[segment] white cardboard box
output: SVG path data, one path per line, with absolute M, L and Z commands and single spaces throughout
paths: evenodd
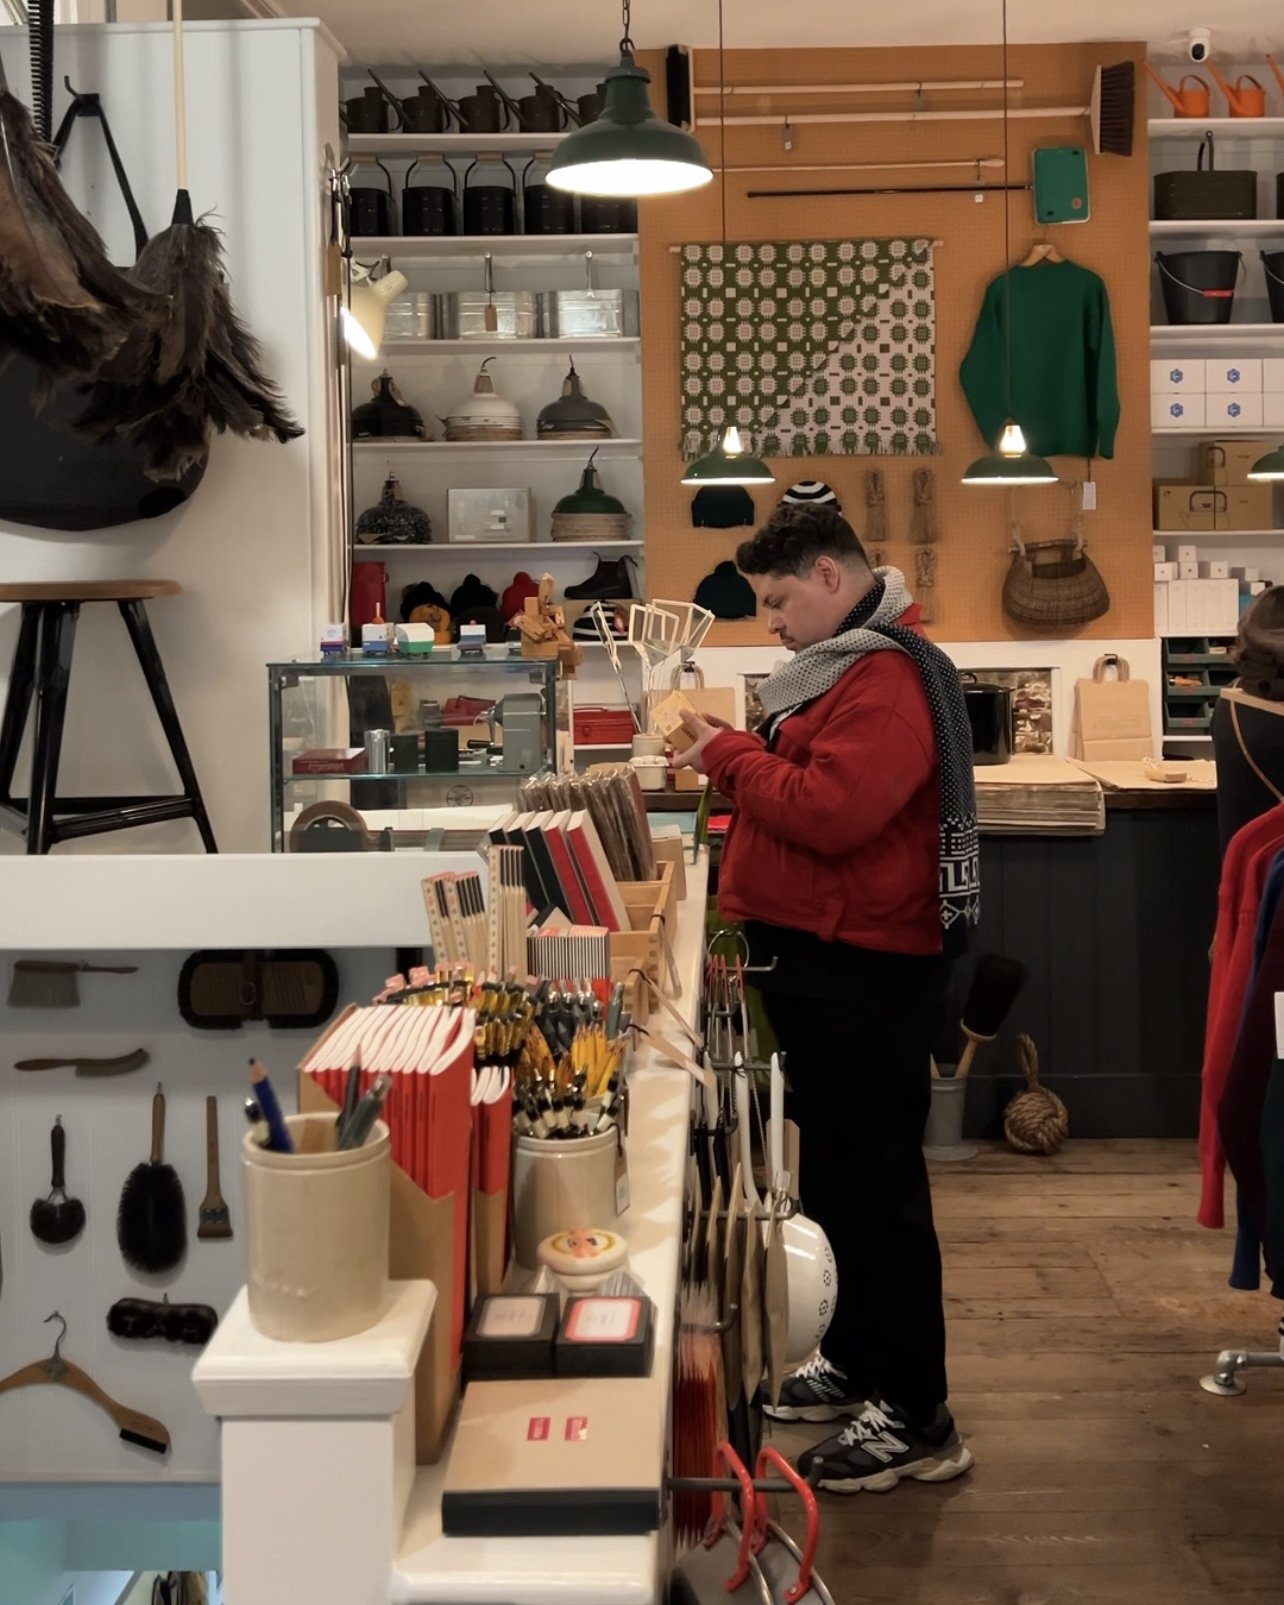
M 1168 561 L 1167 549 L 1165 545 L 1156 543 L 1152 545 L 1152 560 L 1157 564 Z
M 1226 560 L 1210 560 L 1198 562 L 1199 577 L 1218 580 L 1225 580 L 1231 578 L 1229 564 Z
M 1178 544 L 1176 551 L 1176 561 L 1180 564 L 1194 562 L 1198 560 L 1198 549 L 1196 544 Z
M 1168 583 L 1155 583 L 1154 588 L 1154 629 L 1157 637 L 1162 637 L 1171 633 L 1169 625 L 1169 595 L 1171 587 Z
M 1206 364 L 1204 359 L 1179 358 L 1166 360 L 1152 359 L 1150 363 L 1152 395 L 1187 394 L 1202 394 L 1206 388 L 1205 377 Z M 1284 390 L 1284 379 L 1280 387 Z
M 1200 578 L 1200 565 L 1197 561 L 1180 561 L 1177 566 L 1178 572 L 1176 577 L 1180 580 L 1194 580 Z
M 1263 390 L 1267 392 L 1284 392 L 1284 358 L 1272 357 L 1263 359 Z
M 1166 394 L 1152 396 L 1152 428 L 1159 429 L 1194 426 L 1203 427 L 1206 422 L 1206 402 L 1203 394 Z
M 1263 398 L 1260 392 L 1254 393 L 1214 394 L 1210 392 L 1206 398 L 1205 424 L 1210 428 L 1252 429 L 1262 427 L 1263 417 Z
M 1154 579 L 1156 583 L 1163 583 L 1177 579 L 1179 575 L 1177 563 L 1169 561 L 1163 561 L 1154 563 Z
M 1265 427 L 1284 428 L 1284 390 L 1269 390 L 1263 393 L 1263 409 L 1262 422 Z
M 1263 362 L 1261 358 L 1244 357 L 1206 358 L 1204 388 L 1210 397 L 1216 394 L 1260 394 L 1263 388 Z

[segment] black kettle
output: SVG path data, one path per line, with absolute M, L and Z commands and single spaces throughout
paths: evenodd
M 965 672 L 960 675 L 966 708 L 971 726 L 973 761 L 976 766 L 1007 764 L 1013 756 L 1015 741 L 1013 694 L 1009 687 L 979 681 L 975 673 Z

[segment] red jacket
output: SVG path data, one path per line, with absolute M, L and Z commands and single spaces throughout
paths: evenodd
M 771 753 L 758 735 L 735 731 L 721 733 L 704 749 L 711 783 L 735 806 L 719 874 L 719 911 L 729 921 L 752 919 L 871 949 L 908 954 L 935 954 L 943 948 L 939 898 L 940 836 L 937 754 L 929 704 L 916 666 L 904 653 L 889 649 L 861 657 L 827 693 L 782 721 Z M 915 626 L 919 611 L 912 606 L 899 622 Z
M 1223 861 L 1206 1020 L 1199 1141 L 1202 1187 L 1197 1219 L 1204 1227 L 1223 1227 L 1225 1155 L 1218 1127 L 1218 1109 L 1229 1075 L 1251 975 L 1255 927 L 1264 884 L 1274 854 L 1284 846 L 1284 805 L 1276 806 L 1241 828 L 1230 841 Z

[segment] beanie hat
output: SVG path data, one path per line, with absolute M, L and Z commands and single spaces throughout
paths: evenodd
M 523 613 L 526 601 L 537 596 L 539 592 L 538 584 L 527 571 L 519 571 L 504 592 L 500 605 L 500 611 L 505 621 L 511 621 L 514 617 Z
M 719 619 L 739 619 L 752 617 L 756 610 L 756 598 L 748 581 L 739 573 L 734 562 L 728 560 L 718 564 L 713 572 L 702 579 L 697 587 L 694 600 L 696 604 L 706 608 Z
M 450 613 L 457 619 L 461 611 L 471 608 L 483 607 L 492 609 L 497 608 L 499 601 L 498 594 L 491 588 L 483 583 L 476 574 L 469 573 L 452 595 L 449 604 Z
M 698 491 L 692 501 L 691 522 L 694 527 L 728 528 L 754 524 L 755 508 L 751 497 L 743 486 L 706 486 Z
M 403 622 L 411 622 L 414 611 L 419 608 L 430 606 L 446 609 L 446 599 L 433 585 L 425 581 L 419 581 L 405 586 L 402 590 L 400 604 L 400 616 Z
M 793 484 L 782 496 L 782 504 L 801 506 L 828 506 L 835 512 L 841 512 L 841 504 L 835 492 L 824 481 L 804 481 Z

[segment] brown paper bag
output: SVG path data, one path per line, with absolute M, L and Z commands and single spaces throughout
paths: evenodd
M 1069 756 L 1090 761 L 1135 761 L 1155 756 L 1148 683 L 1131 680 L 1128 661 L 1112 654 L 1097 659 L 1091 679 L 1077 680 Z M 1114 669 L 1118 678 L 1106 678 L 1110 668 Z

